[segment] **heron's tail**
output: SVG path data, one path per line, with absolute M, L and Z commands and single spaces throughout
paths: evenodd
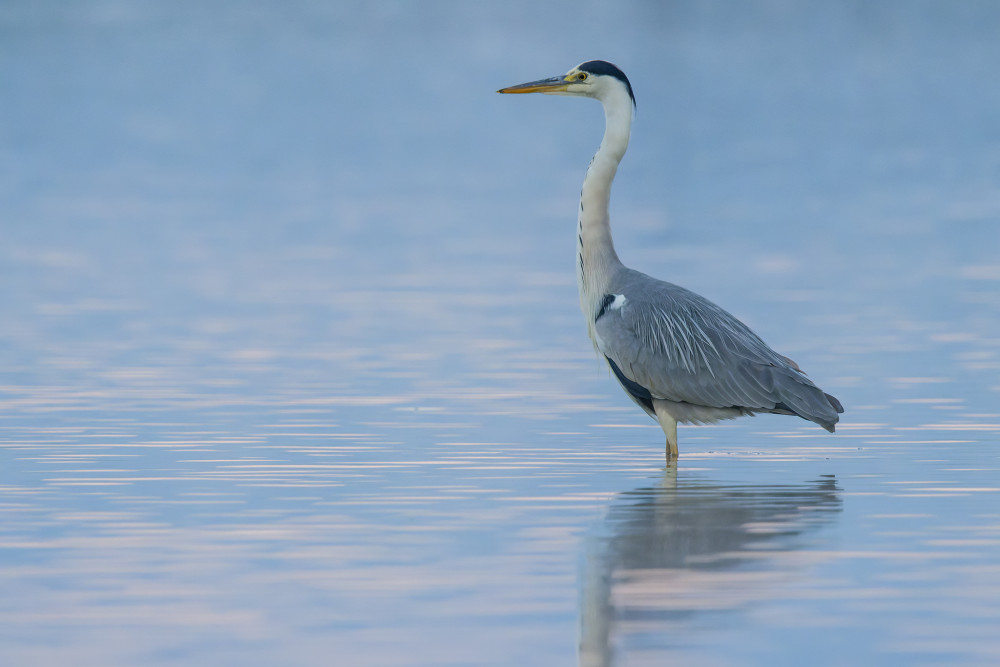
M 831 433 L 835 432 L 835 425 L 838 420 L 839 422 L 839 414 L 844 412 L 843 406 L 837 398 L 824 392 L 823 395 L 828 402 L 830 406 L 837 414 L 832 422 L 826 423 L 815 420 L 813 420 Z
M 831 433 L 835 432 L 835 426 L 839 419 L 839 414 L 845 411 L 838 398 L 824 392 L 800 372 L 788 371 L 775 373 L 775 392 L 780 398 L 773 411 L 795 415 L 819 425 Z

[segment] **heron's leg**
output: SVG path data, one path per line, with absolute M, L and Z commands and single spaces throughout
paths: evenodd
M 669 460 L 677 458 L 679 453 L 678 449 L 677 426 L 677 421 L 666 409 L 663 403 L 653 399 L 653 406 L 658 421 L 666 436 L 666 458 Z

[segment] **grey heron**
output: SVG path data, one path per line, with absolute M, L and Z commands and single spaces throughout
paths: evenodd
M 612 182 L 629 143 L 635 100 L 631 85 L 625 74 L 611 63 L 594 59 L 574 67 L 567 74 L 503 88 L 497 93 L 538 93 L 594 98 L 602 103 L 606 122 L 604 136 L 584 178 L 579 206 L 576 266 L 581 308 L 586 319 L 589 336 L 628 396 L 660 424 L 665 434 L 667 459 L 678 456 L 677 423 L 711 423 L 744 415 L 771 413 L 800 416 L 833 433 L 843 408 L 839 400 L 818 388 L 792 360 L 774 351 L 746 325 L 725 310 L 690 290 L 625 267 L 615 251 L 610 227 L 609 204 Z

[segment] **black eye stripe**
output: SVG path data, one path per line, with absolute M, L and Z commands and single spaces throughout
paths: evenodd
M 624 73 L 617 66 L 605 61 L 596 60 L 586 62 L 579 65 L 577 69 L 590 74 L 610 76 L 618 79 L 624 83 L 634 104 L 635 98 L 630 83 Z

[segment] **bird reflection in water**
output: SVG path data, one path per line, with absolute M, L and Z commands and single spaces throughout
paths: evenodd
M 601 667 L 616 664 L 631 643 L 641 642 L 647 651 L 652 643 L 669 649 L 673 631 L 699 614 L 732 612 L 773 595 L 774 587 L 794 578 L 810 560 L 806 547 L 808 533 L 832 522 L 841 505 L 835 479 L 831 476 L 796 485 L 720 485 L 683 475 L 678 479 L 676 467 L 669 467 L 658 484 L 619 494 L 612 503 L 605 518 L 587 543 L 581 580 L 581 615 L 580 666 Z

